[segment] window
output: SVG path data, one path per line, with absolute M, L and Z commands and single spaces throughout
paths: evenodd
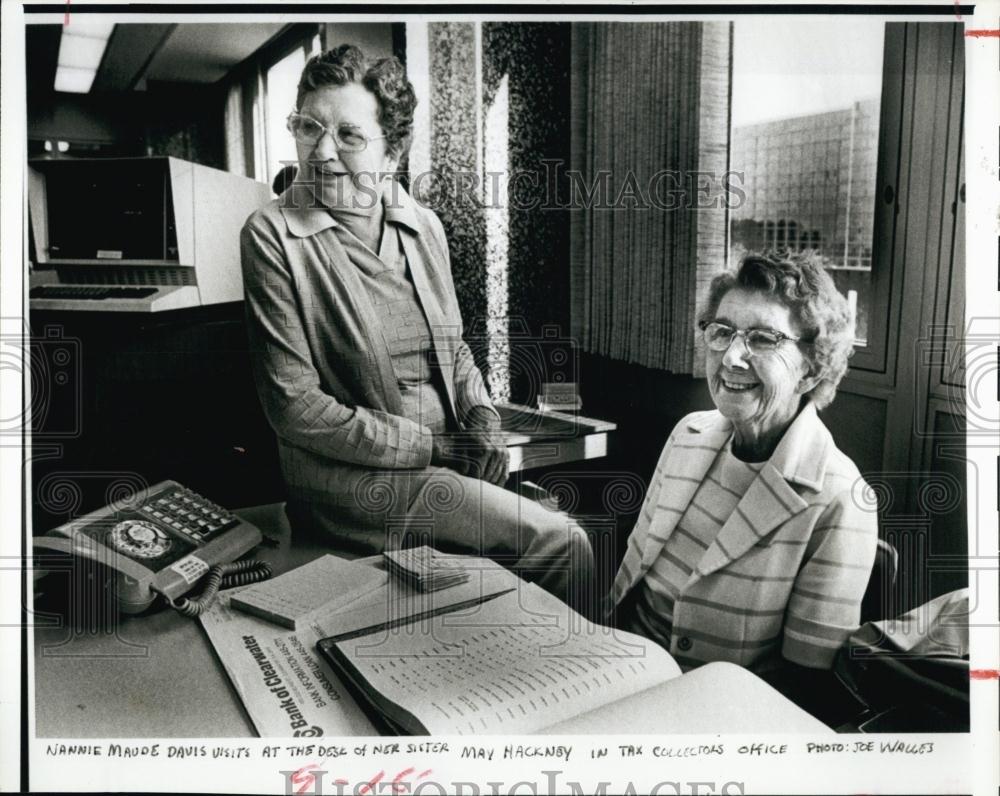
M 731 212 L 729 263 L 736 263 L 747 250 L 815 251 L 840 289 L 856 308 L 858 347 L 869 344 L 869 317 L 874 298 L 872 258 L 885 24 L 879 19 L 825 17 L 818 20 L 772 17 L 764 20 L 740 19 L 734 23 L 732 103 L 732 170 L 744 173 L 748 201 Z
M 279 34 L 231 72 L 227 79 L 228 89 L 225 119 L 227 160 L 230 171 L 246 174 L 264 182 L 271 182 L 285 164 L 296 160 L 294 141 L 285 128 L 286 117 L 294 108 L 297 84 L 306 59 L 322 50 L 321 26 L 303 23 L 288 25 Z
M 290 162 L 297 160 L 295 141 L 286 128 L 286 118 L 295 106 L 297 84 L 306 60 L 306 51 L 304 47 L 298 46 L 267 69 L 265 81 L 265 105 L 267 181 L 271 182 L 280 170 Z

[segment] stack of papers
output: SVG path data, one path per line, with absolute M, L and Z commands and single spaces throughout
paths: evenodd
M 283 575 L 248 587 L 232 595 L 230 604 L 235 608 L 291 629 L 300 629 L 304 621 L 308 625 L 319 612 L 330 614 L 346 608 L 368 594 L 384 588 L 386 581 L 385 573 L 330 555 L 326 555 Z
M 446 556 L 428 546 L 423 546 L 404 550 L 386 551 L 383 556 L 388 571 L 423 592 L 431 592 L 465 583 L 469 580 L 470 575 L 464 564 L 465 559 L 458 556 Z

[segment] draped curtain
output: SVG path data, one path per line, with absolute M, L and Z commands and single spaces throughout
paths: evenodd
M 653 368 L 702 375 L 702 356 L 696 351 L 695 318 L 712 276 L 725 267 L 728 213 L 723 185 L 728 164 L 731 45 L 730 23 L 670 22 L 666 23 L 578 23 L 573 26 L 572 164 L 569 186 L 572 212 L 571 285 L 572 330 L 583 350 Z
M 241 87 L 237 82 L 228 89 L 224 118 L 226 161 L 227 170 L 232 173 L 245 176 L 246 172 L 244 133 L 242 118 L 242 92 Z

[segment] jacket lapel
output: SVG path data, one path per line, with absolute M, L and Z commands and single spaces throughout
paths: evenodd
M 699 563 L 696 572 L 704 576 L 736 560 L 783 523 L 809 505 L 793 490 L 771 462 L 767 462 L 763 467 L 721 529 L 716 538 Z
M 705 576 L 738 559 L 759 542 L 791 518 L 807 508 L 809 504 L 791 485 L 798 484 L 816 492 L 821 488 L 829 454 L 833 449 L 832 438 L 817 416 L 813 404 L 807 404 L 786 432 L 771 458 L 764 466 L 719 532 L 715 540 L 695 570 L 694 577 Z
M 325 207 L 315 200 L 307 183 L 294 183 L 281 197 L 281 212 L 291 233 L 300 238 L 316 237 L 327 255 L 331 271 L 344 287 L 344 293 L 358 318 L 374 361 L 387 411 L 402 414 L 402 399 L 386 342 L 380 331 L 381 323 L 368 294 L 346 252 L 331 229 L 337 224 Z M 417 295 L 430 329 L 436 360 L 441 370 L 450 408 L 454 416 L 455 411 L 453 347 L 447 334 L 449 329 L 442 310 L 442 299 L 424 263 L 436 263 L 439 271 L 444 271 L 441 252 L 432 253 L 426 242 L 433 236 L 424 233 L 424 225 L 419 222 L 413 199 L 394 181 L 383 201 L 389 201 L 386 208 L 387 220 L 399 221 L 399 233 Z
M 367 343 L 367 348 L 373 358 L 381 389 L 379 394 L 385 403 L 386 411 L 396 414 L 403 414 L 402 397 L 387 345 L 381 330 L 381 322 L 371 300 L 368 290 L 361 281 L 356 267 L 351 263 L 347 254 L 331 227 L 318 232 L 314 237 L 326 252 L 331 275 L 342 283 L 342 294 L 353 309 L 358 321 L 358 326 Z
M 441 371 L 449 405 L 453 412 L 456 405 L 454 391 L 454 361 L 451 337 L 459 334 L 459 330 L 448 325 L 442 311 L 442 303 L 434 286 L 425 264 L 435 261 L 426 241 L 427 235 L 416 235 L 404 228 L 400 228 L 400 236 L 415 288 L 429 327 L 436 363 Z M 444 263 L 437 263 L 437 270 L 443 269 Z
M 683 515 L 721 449 L 731 434 L 731 426 L 721 416 L 714 416 L 710 424 L 696 422 L 675 437 L 672 454 L 665 463 L 664 483 L 643 549 L 640 569 L 644 573 L 653 564 Z
M 718 453 L 731 434 L 731 424 L 717 412 L 696 415 L 687 421 L 684 429 L 675 432 L 673 444 L 663 460 L 657 483 L 651 484 L 647 500 L 656 500 L 651 509 L 651 518 L 647 528 L 644 517 L 648 512 L 644 509 L 629 541 L 625 556 L 617 573 L 612 589 L 607 596 L 602 607 L 606 616 L 644 576 L 655 561 L 678 523 Z
M 809 403 L 795 420 L 769 461 L 764 466 L 691 575 L 690 584 L 739 558 L 758 542 L 809 505 L 794 488 L 793 484 L 815 492 L 821 489 L 828 459 L 835 447 L 828 431 L 816 415 L 815 408 Z M 661 552 L 719 452 L 732 435 L 732 425 L 717 412 L 698 414 L 687 422 L 686 429 L 677 433 L 671 451 L 664 461 L 662 479 L 650 489 L 657 489 L 656 504 L 648 528 L 638 523 L 634 532 L 638 547 L 630 544 L 605 605 L 606 612 L 622 600 L 645 575 Z

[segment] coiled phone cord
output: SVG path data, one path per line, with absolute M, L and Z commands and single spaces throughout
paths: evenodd
M 184 616 L 193 618 L 199 616 L 208 609 L 220 588 L 227 588 L 244 585 L 268 579 L 272 574 L 271 566 L 265 562 L 253 560 L 246 560 L 214 565 L 202 579 L 204 586 L 201 593 L 196 597 L 188 598 L 184 597 L 174 600 L 164 595 L 171 606 Z

